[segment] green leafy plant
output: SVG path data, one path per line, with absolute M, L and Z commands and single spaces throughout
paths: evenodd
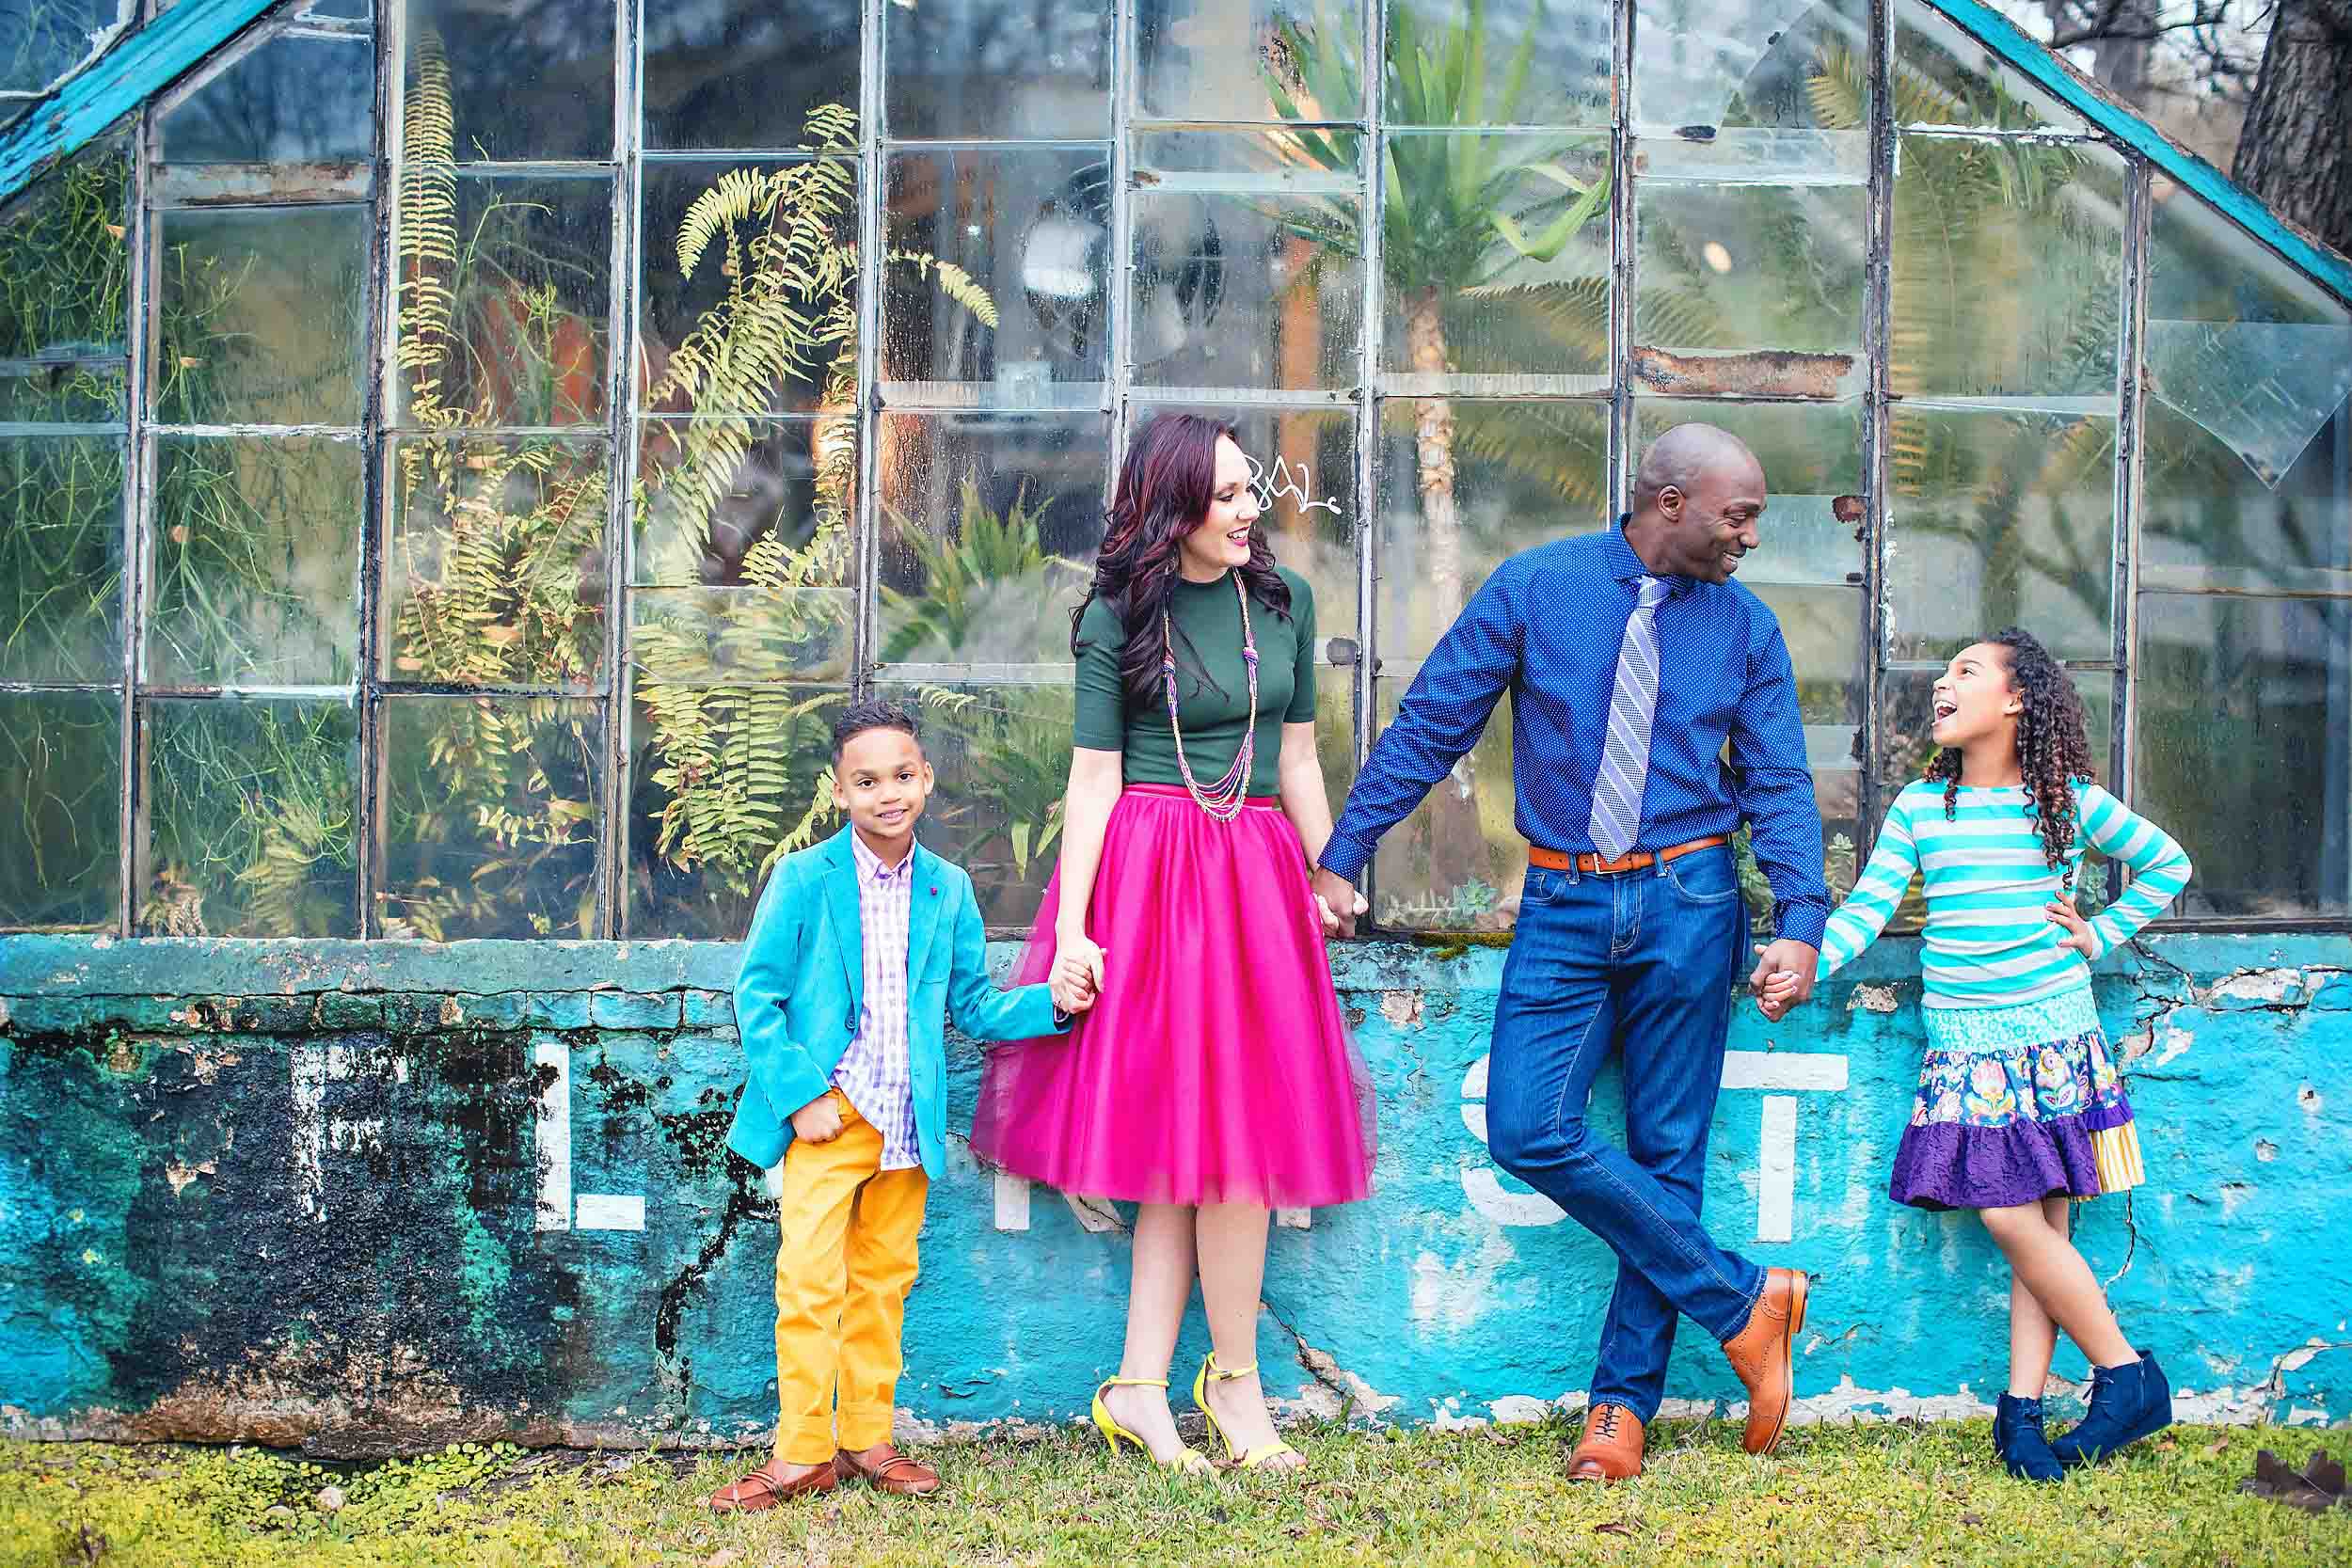
M 1057 611 L 1067 608 L 1088 579 L 1086 565 L 1044 551 L 1039 535 L 1042 508 L 1029 509 L 1022 491 L 1001 516 L 984 504 L 975 475 L 961 483 L 954 536 L 946 537 L 892 509 L 889 515 L 921 578 L 921 592 L 908 593 L 884 585 L 880 594 L 891 626 L 881 656 L 885 662 L 972 660 L 990 651 L 996 662 L 1023 662 L 1061 656 L 1066 625 Z

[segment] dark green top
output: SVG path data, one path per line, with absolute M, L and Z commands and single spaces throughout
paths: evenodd
M 1229 770 L 1238 752 L 1249 706 L 1239 601 L 1230 574 L 1205 585 L 1179 578 L 1170 593 L 1169 612 L 1177 629 L 1177 682 L 1185 756 L 1198 784 L 1204 789 Z M 1119 664 L 1126 635 L 1112 610 L 1099 598 L 1089 606 L 1080 623 L 1076 674 L 1075 747 L 1123 752 L 1123 780 L 1130 784 L 1184 784 L 1164 697 L 1156 694 L 1148 705 L 1132 704 L 1120 682 Z M 1278 792 L 1281 725 L 1313 721 L 1315 615 L 1312 590 L 1295 572 L 1276 568 L 1292 594 L 1287 620 L 1252 596 L 1248 617 L 1260 660 L 1256 751 L 1247 794 L 1270 797 Z M 1192 657 L 1215 679 L 1216 688 L 1201 682 Z

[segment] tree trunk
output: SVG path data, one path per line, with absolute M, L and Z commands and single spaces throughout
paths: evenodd
M 1439 395 L 1422 400 L 1416 428 L 1418 482 L 1424 535 L 1427 542 L 1426 569 L 1432 591 L 1427 601 L 1449 620 L 1463 607 L 1460 524 L 1454 493 L 1454 420 L 1449 401 Z M 1422 375 L 1443 375 L 1450 371 L 1442 315 L 1442 291 L 1429 285 L 1413 293 L 1406 325 L 1406 342 L 1412 372 Z
M 2248 111 L 2233 166 L 2233 177 L 2279 214 L 2340 250 L 2352 251 L 2352 0 L 2280 0 Z

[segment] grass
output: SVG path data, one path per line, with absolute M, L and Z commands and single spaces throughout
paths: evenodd
M 929 1449 L 952 1489 L 939 1500 L 889 1499 L 863 1489 L 741 1519 L 708 1515 L 701 1499 L 749 1465 L 740 1454 L 545 1451 L 469 1446 L 426 1458 L 338 1473 L 267 1450 L 0 1443 L 0 1564 L 106 1568 L 293 1565 L 777 1565 L 1240 1563 L 1523 1564 L 1528 1563 L 2276 1564 L 2352 1562 L 2352 1506 L 2313 1514 L 2237 1491 L 2262 1447 L 2299 1466 L 2314 1446 L 2352 1458 L 2352 1432 L 2180 1428 L 2105 1468 L 2047 1488 L 2010 1481 L 1990 1460 L 1985 1422 L 1796 1429 L 1769 1461 L 1741 1454 L 1734 1423 L 1675 1421 L 1656 1430 L 1648 1473 L 1630 1486 L 1572 1488 L 1560 1478 L 1566 1424 L 1448 1433 L 1317 1429 L 1293 1436 L 1311 1460 L 1302 1479 L 1229 1474 L 1184 1481 L 1109 1459 L 1076 1428 L 1025 1441 L 1000 1437 Z M 313 1499 L 329 1483 L 348 1498 L 331 1514 Z

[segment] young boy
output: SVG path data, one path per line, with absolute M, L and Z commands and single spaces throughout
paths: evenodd
M 751 1512 L 860 1479 L 889 1494 L 922 1495 L 938 1489 L 938 1475 L 890 1443 L 905 1298 L 917 1274 L 916 1244 L 930 1180 L 945 1168 L 945 1017 L 977 1039 L 1022 1039 L 1056 1033 L 1093 1001 L 1089 991 L 1037 985 L 999 992 L 985 975 L 983 928 L 967 873 L 915 844 L 914 831 L 933 784 L 910 712 L 892 704 L 855 704 L 834 726 L 834 800 L 850 825 L 828 841 L 787 858 L 768 880 L 747 942 L 736 990 L 737 1022 L 749 1066 L 728 1146 L 763 1169 L 782 1162 L 776 1337 L 780 1418 L 773 1458 L 708 1499 L 718 1513 Z

